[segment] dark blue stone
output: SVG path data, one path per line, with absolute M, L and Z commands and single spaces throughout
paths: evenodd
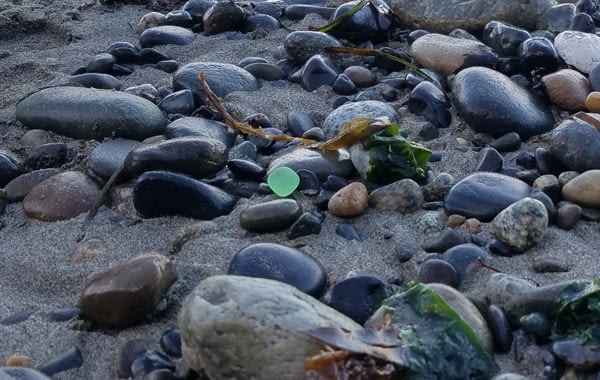
M 309 212 L 305 212 L 295 221 L 289 229 L 287 233 L 287 238 L 291 240 L 303 236 L 314 234 L 320 234 L 322 227 L 322 219 L 318 217 L 313 213 Z
M 137 56 L 136 63 L 141 65 L 148 64 L 156 64 L 162 61 L 166 61 L 171 59 L 170 57 L 152 48 L 144 48 L 139 51 Z
M 311 91 L 315 90 L 321 86 L 330 86 L 334 83 L 340 71 L 332 61 L 320 55 L 314 55 L 305 63 L 300 72 L 301 82 L 302 87 L 307 91 Z
M 532 36 L 525 30 L 496 21 L 490 21 L 485 26 L 483 32 L 483 42 L 490 47 L 497 53 L 504 56 L 515 56 L 518 54 L 519 46 L 526 40 Z
M 167 369 L 173 371 L 176 367 L 175 363 L 172 359 L 165 355 L 159 352 L 152 350 L 147 350 L 139 356 L 132 362 L 131 367 L 131 371 L 134 376 L 137 377 L 140 375 L 148 374 L 155 370 L 163 369 Z
M 70 84 L 78 84 L 82 86 L 90 88 L 107 89 L 113 89 L 117 90 L 121 89 L 122 83 L 119 79 L 109 74 L 99 73 L 82 73 L 84 74 L 73 75 L 68 78 Z
M 360 234 L 353 225 L 345 223 L 342 223 L 338 225 L 336 229 L 336 233 L 340 236 L 341 236 L 347 240 L 356 240 L 360 242 L 364 241 Z
M 408 100 L 408 107 L 409 111 L 419 116 L 423 116 L 428 121 L 438 128 L 445 128 L 449 126 L 451 122 L 450 105 L 449 99 L 443 91 L 431 82 L 427 81 L 423 81 L 412 90 Z
M 300 169 L 296 172 L 300 178 L 300 183 L 298 187 L 299 190 L 313 190 L 317 193 L 320 189 L 320 181 L 317 175 L 312 171 L 305 169 Z
M 13 179 L 26 172 L 22 164 L 12 153 L 5 151 L 0 150 L 0 188 L 3 188 L 5 186 Z
M 179 329 L 175 328 L 170 328 L 164 332 L 161 336 L 160 341 L 160 346 L 163 351 L 168 355 L 175 358 L 180 358 L 182 355 L 181 334 Z
M 504 158 L 496 149 L 492 148 L 484 148 L 483 152 L 483 156 L 479 162 L 475 171 L 497 172 L 503 167 L 504 163 Z
M 159 45 L 166 45 L 170 44 L 181 45 L 187 45 L 193 42 L 196 37 L 195 33 L 188 29 L 177 26 L 168 25 L 150 28 L 145 30 L 140 37 L 139 41 L 141 48 L 150 48 Z
M 496 173 L 484 172 L 476 172 L 460 181 L 452 187 L 445 200 L 445 208 L 448 215 L 455 214 L 459 214 L 468 218 L 473 217 L 478 219 L 483 222 L 489 222 L 501 211 L 513 203 L 531 195 L 531 187 L 524 182 L 512 177 Z
M 144 144 L 135 140 L 119 139 L 107 140 L 96 147 L 89 156 L 86 164 L 89 169 L 91 169 L 94 174 L 105 180 L 111 177 L 116 170 L 123 164 L 127 155 L 134 149 L 144 146 Z
M 451 248 L 442 255 L 443 259 L 453 266 L 456 270 L 458 277 L 458 285 L 462 282 L 473 267 L 481 261 L 487 263 L 490 261 L 491 257 L 485 250 L 474 244 L 466 243 Z
M 553 72 L 558 66 L 560 62 L 560 59 L 555 49 L 553 42 L 544 37 L 535 36 L 524 41 L 521 47 L 519 55 L 522 69 L 525 74 L 530 75 L 532 71 L 541 69 L 547 73 Z
M 173 215 L 178 215 L 207 220 L 230 213 L 236 202 L 235 197 L 215 187 L 181 174 L 162 171 L 150 171 L 141 175 L 135 183 L 133 190 L 133 201 L 136 211 L 143 217 L 153 217 Z
M 425 283 L 441 283 L 449 286 L 455 288 L 459 287 L 459 282 L 457 270 L 449 263 L 447 261 L 435 258 L 427 259 L 420 267 L 417 277 L 417 281 Z
M 342 38 L 350 40 L 356 40 L 363 41 L 378 37 L 381 38 L 384 33 L 380 33 L 380 29 L 378 23 L 378 17 L 372 7 L 362 7 L 360 10 L 350 17 L 334 28 L 329 33 L 337 38 Z M 344 3 L 342 5 L 338 6 L 333 15 L 331 16 L 330 21 L 333 21 L 340 18 L 359 2 L 355 0 Z
M 345 74 L 343 73 L 338 75 L 332 85 L 332 88 L 335 93 L 341 95 L 351 95 L 357 93 L 357 88 L 353 81 Z
M 567 119 L 552 131 L 549 152 L 563 165 L 570 170 L 582 172 L 594 169 L 600 169 L 600 131 L 593 126 L 585 122 L 575 119 L 571 120 Z M 538 154 L 536 154 L 536 159 L 538 158 Z
M 184 10 L 174 10 L 167 13 L 165 19 L 165 24 L 170 25 L 177 26 L 185 28 L 192 28 L 194 24 L 194 20 L 189 12 Z
M 163 98 L 163 99 L 158 105 L 159 108 L 168 114 L 179 114 L 188 116 L 195 110 L 196 106 L 194 99 L 193 93 L 188 89 L 174 92 Z
M 249 179 L 257 181 L 262 181 L 266 173 L 266 169 L 259 165 L 253 162 L 247 160 L 239 159 L 232 159 L 227 162 L 227 166 L 232 173 L 236 178 L 245 179 Z
M 169 139 L 188 136 L 207 137 L 215 139 L 220 141 L 230 148 L 234 146 L 237 134 L 235 132 L 229 131 L 227 125 L 222 122 L 201 117 L 183 117 L 173 121 L 167 125 L 164 131 L 164 135 Z
M 574 31 L 578 31 L 586 33 L 595 33 L 596 27 L 593 18 L 589 14 L 583 13 L 579 13 L 575 15 L 568 29 Z
M 36 370 L 28 368 L 14 367 L 0 367 L 0 379 L 7 380 L 51 380 L 51 378 L 40 372 Z
M 375 276 L 367 275 L 360 275 L 343 280 L 335 284 L 331 289 L 328 295 L 328 305 L 349 317 L 359 324 L 364 324 L 375 311 L 379 308 L 381 304 L 390 294 L 391 289 L 385 282 Z
M 309 130 L 313 128 L 317 127 L 317 125 L 310 114 L 300 111 L 295 110 L 288 113 L 287 118 L 287 124 L 288 128 L 293 136 L 298 137 L 302 136 Z
M 140 49 L 134 45 L 128 42 L 115 42 L 109 46 L 106 50 L 106 52 L 114 56 L 119 63 L 131 63 L 135 62 Z
M 325 289 L 326 281 L 326 272 L 320 263 L 310 256 L 293 248 L 271 243 L 258 243 L 247 246 L 234 255 L 226 274 L 263 278 L 280 281 L 289 284 L 310 295 L 319 298 Z
M 279 29 L 280 23 L 276 18 L 266 14 L 256 14 L 248 16 L 244 19 L 242 23 L 240 28 L 242 32 L 247 33 L 255 31 L 259 29 L 268 30 L 272 30 Z
M 47 362 L 42 364 L 35 369 L 49 376 L 52 376 L 58 373 L 81 367 L 83 364 L 83 358 L 79 348 L 74 347 Z

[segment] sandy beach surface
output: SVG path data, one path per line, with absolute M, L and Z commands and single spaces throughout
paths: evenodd
M 175 326 L 177 313 L 184 297 L 205 277 L 225 273 L 231 257 L 243 247 L 255 242 L 273 242 L 295 247 L 319 259 L 327 271 L 342 278 L 351 272 L 377 275 L 386 280 L 408 281 L 416 278 L 419 256 L 402 265 L 393 250 L 397 243 L 407 241 L 420 245 L 428 238 L 415 228 L 416 221 L 424 211 L 407 214 L 369 210 L 361 216 L 347 220 L 363 234 L 364 242 L 348 241 L 335 233 L 336 226 L 343 220 L 327 214 L 321 234 L 287 240 L 284 233 L 255 234 L 240 229 L 238 215 L 247 205 L 259 203 L 263 196 L 240 200 L 231 214 L 208 222 L 179 217 L 139 218 L 131 204 L 131 184 L 123 184 L 114 191 L 125 203 L 125 208 L 101 207 L 83 242 L 77 240 L 85 215 L 59 222 L 43 222 L 26 217 L 20 203 L 9 204 L 0 219 L 0 320 L 22 311 L 34 312 L 26 321 L 10 325 L 0 325 L 0 366 L 12 354 L 28 355 L 38 365 L 75 346 L 81 350 L 85 362 L 80 368 L 55 375 L 53 379 L 114 379 L 118 348 L 129 339 L 139 337 L 157 342 L 164 329 Z M 14 28 L 4 21 L 0 43 L 0 147 L 23 157 L 27 152 L 19 140 L 27 130 L 15 121 L 15 107 L 19 100 L 41 88 L 65 83 L 69 74 L 116 41 L 138 42 L 139 34 L 135 25 L 148 9 L 140 5 L 105 6 L 98 4 L 77 10 L 83 1 L 69 0 L 61 1 L 0 1 L 0 11 L 13 10 L 17 14 Z M 74 330 L 69 322 L 48 322 L 46 314 L 57 309 L 76 306 L 81 292 L 91 276 L 113 265 L 146 252 L 157 252 L 169 255 L 169 246 L 181 230 L 197 223 L 202 223 L 200 236 L 184 244 L 180 252 L 171 255 L 180 277 L 148 322 L 132 328 L 113 330 L 97 327 L 85 332 Z M 570 279 L 595 279 L 599 272 L 597 256 L 600 251 L 598 224 L 582 220 L 569 232 L 550 226 L 541 243 L 521 255 L 510 257 L 494 257 L 493 265 L 504 272 L 526 278 L 542 285 Z M 284 126 L 288 111 L 296 110 L 309 112 L 319 124 L 331 110 L 333 94 L 329 88 L 309 93 L 296 84 L 263 82 L 261 89 L 251 93 L 233 93 L 223 100 L 241 118 L 259 112 L 266 114 L 276 126 Z M 279 59 L 286 32 L 281 29 L 255 39 L 229 40 L 226 33 L 213 36 L 199 36 L 193 44 L 186 46 L 157 46 L 158 50 L 176 59 L 182 65 L 195 60 L 234 63 L 247 56 L 263 56 L 273 63 Z M 474 133 L 455 115 L 451 127 L 440 130 L 440 137 L 423 144 L 442 154 L 442 161 L 430 164 L 433 174 L 450 173 L 458 180 L 473 172 L 479 159 L 479 153 L 462 147 L 456 138 L 470 139 Z M 126 87 L 148 83 L 158 87 L 171 85 L 172 75 L 149 67 L 136 67 L 135 73 L 120 78 Z M 85 169 L 85 158 L 98 142 L 75 140 L 55 135 L 56 141 L 66 141 L 76 154 L 63 169 Z M 568 264 L 569 272 L 537 274 L 532 268 L 533 260 L 542 256 L 557 259 Z M 490 271 L 480 270 L 471 274 L 460 290 L 469 295 L 481 298 Z M 534 379 L 542 374 L 531 373 L 527 363 L 516 363 L 510 354 L 496 357 L 503 370 L 525 374 Z M 423 119 L 408 114 L 400 125 L 415 137 Z M 314 197 L 298 193 L 293 196 L 308 210 L 313 208 Z M 326 23 L 324 19 L 313 16 L 293 26 L 299 30 L 309 23 Z M 530 141 L 519 150 L 531 152 L 544 143 Z M 489 225 L 483 223 L 481 235 L 490 238 Z M 514 162 L 515 152 L 505 155 L 507 162 Z

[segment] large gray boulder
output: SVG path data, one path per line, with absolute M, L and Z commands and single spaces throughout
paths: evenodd
M 306 359 L 320 353 L 324 346 L 318 341 L 302 332 L 316 327 L 333 326 L 354 331 L 362 329 L 356 322 L 292 286 L 274 280 L 228 275 L 210 277 L 201 282 L 185 300 L 179 316 L 179 326 L 181 333 L 184 365 L 193 370 L 203 369 L 212 380 L 239 379 L 268 380 L 294 380 L 303 378 Z
M 489 0 L 474 0 L 470 1 L 458 0 L 448 0 L 444 1 L 434 0 L 424 0 L 420 1 L 410 0 L 391 0 L 391 7 L 395 14 L 409 27 L 426 29 L 432 32 L 447 33 L 457 28 L 461 28 L 471 32 L 480 32 L 487 23 L 492 20 L 509 22 L 513 25 L 531 30 L 535 29 L 539 18 L 543 12 L 557 4 L 555 0 L 533 0 L 529 1 L 519 0 L 507 0 L 503 1 Z

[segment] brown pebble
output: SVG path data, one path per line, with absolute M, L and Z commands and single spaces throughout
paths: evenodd
M 474 218 L 470 218 L 465 221 L 467 229 L 470 233 L 475 234 L 479 233 L 481 230 L 481 223 L 478 219 Z
M 561 108 L 571 111 L 580 111 L 586 109 L 586 98 L 590 90 L 588 79 L 578 71 L 570 69 L 563 69 L 544 76 L 542 81 L 546 89 L 546 92 L 552 102 Z
M 328 206 L 329 211 L 334 215 L 341 217 L 353 217 L 358 215 L 364 211 L 367 207 L 368 195 L 368 191 L 364 184 L 360 182 L 354 182 L 344 187 L 336 192 L 329 201 Z
M 447 226 L 453 228 L 458 227 L 464 223 L 466 219 L 463 215 L 453 214 L 448 217 Z
M 597 113 L 600 112 L 600 92 L 594 91 L 595 92 L 590 92 L 586 98 L 585 102 L 585 106 L 588 111 Z
M 6 361 L 5 367 L 19 367 L 32 368 L 33 366 L 33 362 L 31 358 L 27 356 L 16 354 L 12 354 Z
M 577 222 L 581 217 L 582 212 L 582 208 L 578 205 L 570 202 L 566 202 L 559 207 L 556 218 L 555 222 L 556 226 L 564 230 L 569 230 L 573 228 Z

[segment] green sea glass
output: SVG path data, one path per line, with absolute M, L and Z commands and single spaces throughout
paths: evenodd
M 268 176 L 267 183 L 271 190 L 277 195 L 281 197 L 285 197 L 293 193 L 297 188 L 300 182 L 300 178 L 296 172 L 292 169 L 288 167 L 279 167 L 271 172 Z

